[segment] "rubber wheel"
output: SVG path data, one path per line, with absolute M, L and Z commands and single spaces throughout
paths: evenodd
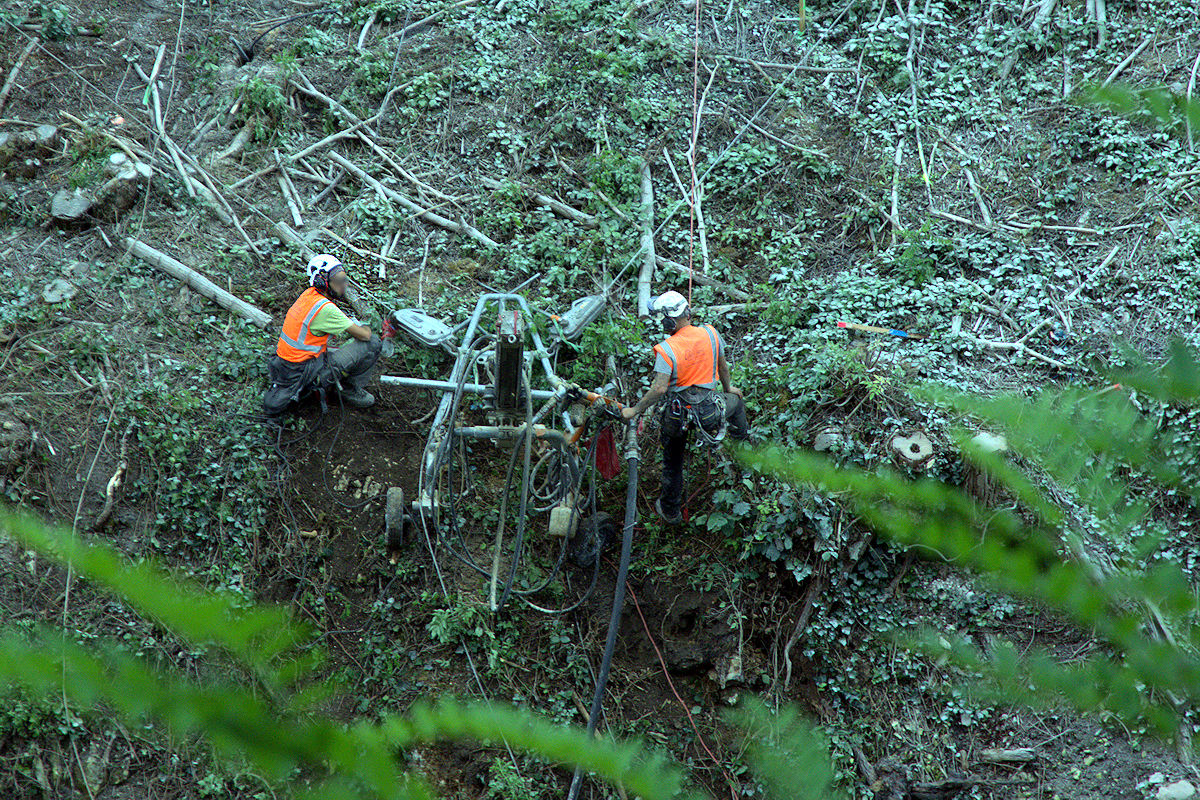
M 406 516 L 403 489 L 399 487 L 392 487 L 387 490 L 385 513 L 386 548 L 389 553 L 397 551 L 403 546 L 403 536 L 406 523 Z
M 620 529 L 616 521 L 608 514 L 603 511 L 580 519 L 575 534 L 568 544 L 568 557 L 572 564 L 582 569 L 592 569 L 603 552 L 619 537 Z

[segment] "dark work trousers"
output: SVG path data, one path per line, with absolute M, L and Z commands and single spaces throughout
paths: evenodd
M 264 397 L 264 412 L 273 417 L 283 413 L 288 406 L 313 391 L 328 386 L 336 379 L 341 380 L 347 389 L 358 388 L 365 386 L 380 355 L 382 343 L 378 335 L 373 335 L 368 343 L 354 340 L 335 350 L 331 349 L 322 355 L 304 362 L 289 362 L 276 355 L 270 356 L 268 370 L 270 385 Z
M 679 515 L 682 506 L 683 465 L 689 430 L 683 427 L 682 423 L 670 415 L 669 394 L 660 421 L 660 430 L 663 461 L 662 472 L 662 488 L 660 499 L 663 513 L 669 517 Z M 725 401 L 725 418 L 728 422 L 727 433 L 730 438 L 742 441 L 748 437 L 749 431 L 745 404 L 742 398 L 730 393 L 722 393 Z M 708 432 L 716 434 L 715 430 Z

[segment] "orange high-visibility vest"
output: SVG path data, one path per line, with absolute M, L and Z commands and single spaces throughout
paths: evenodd
M 327 349 L 328 335 L 317 336 L 310 332 L 310 324 L 319 311 L 330 301 L 314 288 L 309 288 L 296 300 L 287 313 L 277 345 L 276 354 L 284 360 L 295 363 L 300 363 L 319 356 Z
M 720 337 L 711 325 L 687 325 L 653 348 L 673 368 L 674 378 L 669 390 L 677 390 L 693 386 L 716 390 L 720 385 L 718 370 L 718 357 L 720 350 Z

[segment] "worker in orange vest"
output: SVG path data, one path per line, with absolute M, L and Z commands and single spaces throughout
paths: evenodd
M 310 259 L 307 268 L 310 287 L 292 304 L 285 318 L 274 356 L 269 360 L 268 371 L 271 384 L 264 398 L 264 410 L 268 416 L 278 416 L 292 403 L 314 390 L 319 391 L 324 405 L 326 388 L 332 386 L 338 390 L 344 402 L 357 408 L 367 408 L 374 404 L 376 398 L 364 388 L 380 355 L 382 342 L 368 327 L 348 317 L 334 302 L 344 299 L 349 278 L 340 260 L 329 254 L 319 254 Z M 328 348 L 329 336 L 347 333 L 353 341 L 332 350 Z
M 741 442 L 750 436 L 742 390 L 732 385 L 720 335 L 712 325 L 693 325 L 688 301 L 678 292 L 668 291 L 650 303 L 650 312 L 663 314 L 663 329 L 669 338 L 655 346 L 655 375 L 650 388 L 636 405 L 622 409 L 622 417 L 630 420 L 666 396 L 660 423 L 663 463 L 661 493 L 655 504 L 656 512 L 668 525 L 682 522 L 681 505 L 684 455 L 689 432 L 694 429 L 700 438 L 711 444 L 721 441 L 726 434 Z

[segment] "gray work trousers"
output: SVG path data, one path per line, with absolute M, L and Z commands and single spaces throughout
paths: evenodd
M 380 357 L 382 342 L 378 335 L 372 334 L 371 339 L 366 342 L 355 339 L 330 352 L 329 361 L 344 388 L 363 388 L 369 380 L 376 363 Z

